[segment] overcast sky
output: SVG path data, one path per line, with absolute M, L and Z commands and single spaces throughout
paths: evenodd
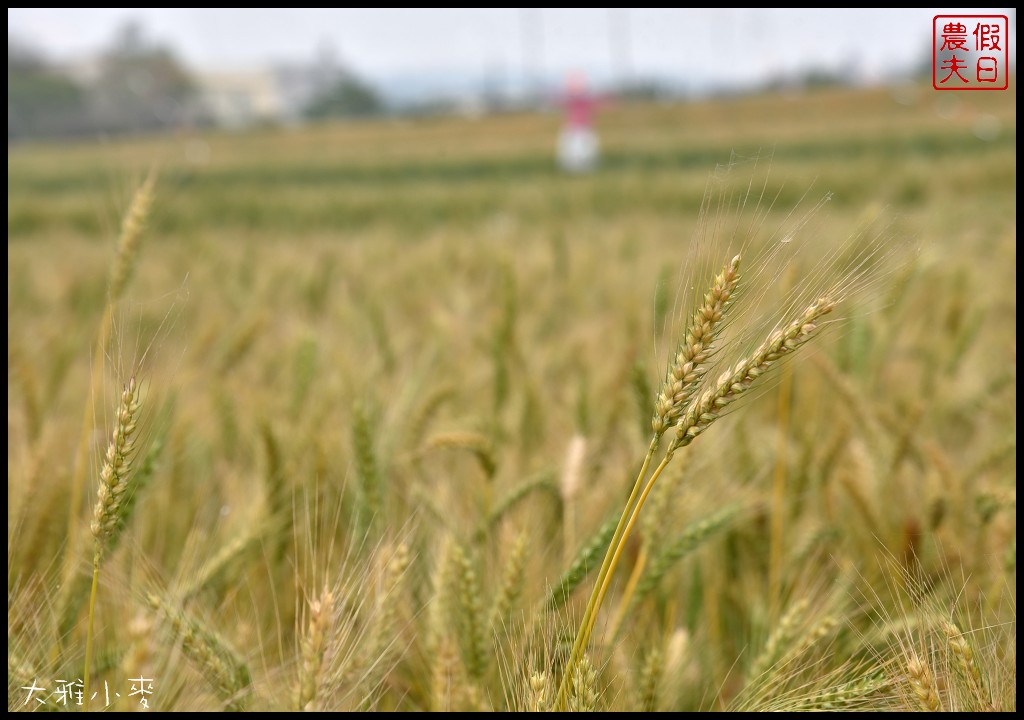
M 933 14 L 957 12 L 939 9 L 849 10 L 609 9 L 442 9 L 424 10 L 346 9 L 8 8 L 9 34 L 35 45 L 54 58 L 66 60 L 87 56 L 108 43 L 119 25 L 132 18 L 142 23 L 151 39 L 171 44 L 190 67 L 201 69 L 258 67 L 272 61 L 312 61 L 318 49 L 331 44 L 339 60 L 372 79 L 449 73 L 472 77 L 499 76 L 513 82 L 531 75 L 554 77 L 579 69 L 599 77 L 654 76 L 700 85 L 747 82 L 815 66 L 834 70 L 854 67 L 858 78 L 881 79 L 892 69 L 929 62 Z M 1010 51 L 1015 57 L 1015 17 L 1009 9 L 970 11 L 1011 15 Z

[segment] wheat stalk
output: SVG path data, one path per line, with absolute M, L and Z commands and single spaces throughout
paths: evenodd
M 132 465 L 136 454 L 136 436 L 140 403 L 139 390 L 135 377 L 131 377 L 123 389 L 116 412 L 114 427 L 101 472 L 98 496 L 94 510 L 91 528 L 94 539 L 93 571 L 89 602 L 86 649 L 83 680 L 83 696 L 88 696 L 94 633 L 95 607 L 98 590 L 100 567 L 105 550 L 114 543 L 125 525 L 128 517 L 127 511 L 133 507 L 132 496 L 134 488 L 130 482 Z
M 150 173 L 135 193 L 123 219 L 115 256 L 111 266 L 108 284 L 107 301 L 97 334 L 94 361 L 90 388 L 98 387 L 112 324 L 114 307 L 122 295 L 134 266 L 140 240 L 153 200 L 157 175 L 155 171 Z M 79 508 L 89 445 L 88 440 L 93 428 L 94 413 L 91 401 L 86 407 L 81 434 L 76 454 L 71 486 L 71 497 L 68 528 L 69 547 L 67 551 L 69 568 L 74 552 L 77 535 Z
M 828 296 L 823 296 L 808 306 L 796 319 L 769 334 L 768 338 L 749 355 L 720 376 L 711 388 L 695 398 L 680 416 L 674 427 L 674 436 L 661 463 L 654 471 L 634 503 L 634 499 L 646 473 L 646 468 L 656 443 L 654 443 L 620 520 L 621 531 L 616 533 L 607 553 L 593 593 L 581 623 L 560 689 L 557 707 L 564 710 L 570 678 L 587 646 L 601 606 L 610 586 L 611 580 L 624 548 L 649 493 L 677 450 L 687 446 L 724 414 L 726 408 L 741 397 L 777 361 L 798 349 L 812 337 L 818 328 L 817 321 L 835 308 L 835 301 Z
M 627 522 L 635 503 L 637 511 L 644 500 L 638 497 L 649 467 L 663 435 L 684 411 L 705 372 L 704 365 L 710 360 L 713 350 L 713 343 L 738 282 L 738 270 L 741 257 L 737 254 L 712 281 L 712 285 L 701 306 L 695 311 L 685 334 L 686 340 L 679 347 L 655 403 L 655 410 L 652 422 L 653 436 L 628 499 L 614 531 L 583 618 L 580 632 L 577 636 L 569 661 L 569 673 L 562 679 L 557 705 L 559 709 L 564 709 L 569 676 L 585 649 L 590 632 L 594 622 L 615 561 L 615 549 L 622 545 L 628 532 Z

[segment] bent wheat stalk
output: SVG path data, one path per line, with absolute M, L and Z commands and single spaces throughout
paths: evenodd
M 675 416 L 674 433 L 665 456 L 636 497 L 660 436 L 657 431 L 632 494 L 627 502 L 617 531 L 608 550 L 580 627 L 560 688 L 557 705 L 560 710 L 565 710 L 570 679 L 587 647 L 600 609 L 625 546 L 644 504 L 654 485 L 677 451 L 691 443 L 725 412 L 726 408 L 742 396 L 776 361 L 793 352 L 810 339 L 818 328 L 817 321 L 834 309 L 836 300 L 824 295 L 807 307 L 801 314 L 786 325 L 772 332 L 767 339 L 748 356 L 720 376 L 713 386 L 695 398 Z M 693 396 L 692 390 L 685 397 Z
M 557 706 L 563 710 L 568 689 L 567 681 L 585 650 L 586 637 L 581 628 L 590 626 L 600 604 L 599 593 L 605 578 L 609 575 L 614 550 L 621 542 L 630 511 L 636 501 L 649 467 L 664 434 L 682 414 L 706 370 L 705 365 L 714 351 L 713 343 L 721 327 L 721 322 L 728 308 L 739 279 L 738 271 L 741 257 L 737 254 L 715 278 L 701 305 L 695 312 L 688 326 L 685 337 L 670 365 L 664 382 L 655 403 L 655 411 L 652 420 L 653 435 L 646 455 L 614 532 L 585 611 L 580 632 L 573 647 L 567 672 L 560 687 Z

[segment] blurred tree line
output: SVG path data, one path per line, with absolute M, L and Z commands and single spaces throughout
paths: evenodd
M 174 128 L 217 125 L 217 119 L 204 100 L 202 86 L 187 70 L 171 48 L 149 39 L 138 23 L 128 23 L 118 30 L 110 46 L 88 61 L 63 66 L 53 63 L 41 51 L 10 35 L 8 41 L 8 143 L 33 138 L 70 138 L 104 134 L 128 134 L 157 132 Z M 336 117 L 364 117 L 384 112 L 384 104 L 375 89 L 348 72 L 340 72 L 327 83 L 317 87 L 311 98 L 298 109 L 298 116 L 313 119 Z
M 39 54 L 9 37 L 8 54 L 8 140 L 34 135 L 51 136 L 74 135 L 76 126 L 83 123 L 85 97 L 79 86 L 68 77 L 52 69 Z
M 310 119 L 324 119 L 334 117 L 367 117 L 380 114 L 384 109 L 384 105 L 375 90 L 354 76 L 343 76 L 332 83 L 312 99 L 305 109 L 305 116 Z
M 119 30 L 110 46 L 92 61 L 73 66 L 59 67 L 50 62 L 41 52 L 10 36 L 8 43 L 8 141 L 34 137 L 72 137 L 103 133 L 135 133 L 167 129 L 198 118 L 197 90 L 189 75 L 170 49 L 147 40 L 138 24 L 129 23 Z

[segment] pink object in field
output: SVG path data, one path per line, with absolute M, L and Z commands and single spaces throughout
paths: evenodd
M 593 123 L 593 119 L 600 104 L 600 100 L 588 91 L 585 78 L 582 74 L 574 73 L 567 78 L 565 96 L 563 103 L 565 111 L 565 123 L 568 128 L 591 129 Z
M 592 128 L 594 117 L 602 101 L 587 91 L 585 78 L 582 74 L 574 73 L 567 78 L 562 102 L 564 110 L 564 123 L 559 136 L 557 152 L 559 163 L 563 170 L 572 173 L 590 172 L 596 165 L 599 152 L 598 138 Z

